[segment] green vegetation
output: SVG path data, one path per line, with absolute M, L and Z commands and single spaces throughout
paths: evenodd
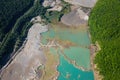
M 13 31 L 12 30 L 14 25 L 17 19 L 27 11 L 25 10 L 27 10 L 32 6 L 34 1 L 32 0 L 20 0 L 22 1 L 16 0 L 1 0 L 0 3 L 0 66 L 4 65 L 4 61 L 5 62 L 7 61 L 9 56 L 7 55 L 13 51 L 13 47 L 18 36 L 19 38 L 21 37 L 17 35 L 19 34 L 18 33 L 20 34 L 20 30 L 15 31 L 17 32 Z M 23 25 L 15 27 L 13 28 L 19 28 Z
M 62 5 L 63 7 L 62 11 L 58 12 L 59 11 L 54 11 L 46 12 L 45 17 L 45 18 L 48 23 L 52 23 L 50 22 L 54 23 L 59 22 L 62 16 L 67 13 L 70 12 L 71 8 L 70 10 L 70 4 L 69 4 L 66 2 L 62 1 Z
M 33 4 L 33 0 L 24 0 L 18 1 L 20 0 L 1 0 L 0 3 L 0 42 L 2 42 L 2 41 L 5 36 L 12 28 L 12 27 L 17 19 L 18 18 L 22 15 L 23 15 L 25 11 L 29 9 Z
M 98 66 L 100 73 L 104 77 L 103 80 L 119 80 L 120 78 L 120 41 L 119 43 L 120 39 L 120 0 L 98 0 L 97 4 L 96 5 L 93 9 L 90 16 L 89 23 L 91 33 L 92 37 L 92 40 L 95 44 L 95 41 L 99 41 L 97 42 L 99 43 L 101 47 L 101 52 L 100 50 L 96 56 L 95 61 L 95 62 Z

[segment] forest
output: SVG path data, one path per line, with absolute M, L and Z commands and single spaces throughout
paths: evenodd
M 0 3 L 0 42 L 2 42 L 2 41 L 5 36 L 12 28 L 12 27 L 15 23 L 15 22 L 17 19 L 18 18 L 22 15 L 23 15 L 25 11 L 29 9 L 33 4 L 33 0 L 20 0 L 22 1 L 16 0 L 1 0 Z
M 98 71 L 99 69 L 101 75 L 103 76 L 103 80 L 120 80 L 120 0 L 98 0 L 98 1 L 93 9 L 92 8 L 91 14 L 89 20 L 90 32 L 92 36 L 92 42 L 95 43 L 97 41 L 99 44 L 101 48 L 101 49 L 97 54 L 95 58 L 95 65 L 96 63 L 98 67 Z
M 18 18 L 24 14 L 30 7 L 32 7 L 34 1 L 32 0 L 20 0 L 22 1 L 16 0 L 1 0 L 0 3 L 0 66 L 1 66 L 6 63 L 3 62 L 6 62 L 6 59 L 7 61 L 9 56 L 7 56 L 9 53 L 13 51 L 13 48 L 12 50 L 15 40 L 17 39 L 15 39 L 16 37 L 14 36 L 17 36 L 17 33 L 12 33 L 13 26 L 14 26 Z

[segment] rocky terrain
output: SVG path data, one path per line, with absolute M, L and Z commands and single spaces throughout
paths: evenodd
M 83 13 L 83 9 L 82 11 L 79 7 L 78 9 L 76 9 L 67 14 L 66 14 L 61 18 L 61 22 L 66 25 L 71 26 L 79 26 L 87 23 L 88 17 L 88 16 L 84 11 Z
M 45 32 L 48 30 L 48 25 L 41 24 L 39 23 L 35 23 L 29 30 L 26 43 L 24 46 L 24 48 L 18 53 L 17 54 L 15 58 L 13 60 L 4 71 L 4 68 L 3 71 L 1 73 L 1 80 L 39 80 L 41 76 L 42 72 L 42 70 L 38 68 L 43 67 L 44 67 L 44 65 L 46 61 L 45 54 L 44 56 L 43 52 L 40 47 L 40 42 L 41 36 L 40 38 L 40 33 Z M 40 17 L 35 18 L 37 19 L 36 21 L 40 20 Z
M 50 6 L 51 8 L 46 11 L 61 11 L 62 9 L 61 0 L 44 0 L 43 5 L 45 7 L 46 7 Z
M 89 18 L 89 14 L 92 8 L 95 4 L 97 0 L 63 0 L 73 5 L 71 8 L 72 11 L 70 13 L 66 14 L 61 18 L 61 22 L 66 25 L 71 26 L 78 26 L 82 25 L 87 24 L 87 22 Z
M 78 5 L 84 7 L 90 7 L 90 8 L 94 7 L 95 4 L 97 0 L 64 0 L 67 2 L 74 5 Z

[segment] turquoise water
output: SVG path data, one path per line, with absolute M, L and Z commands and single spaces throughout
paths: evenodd
M 58 66 L 58 70 L 60 73 L 59 78 L 58 76 L 58 80 L 94 80 L 93 72 L 91 71 L 84 71 L 80 70 L 77 68 L 76 68 L 71 64 L 66 61 L 62 55 L 60 58 L 60 65 Z M 70 76 L 67 76 L 68 75 Z
M 65 55 L 66 55 L 66 57 L 73 61 L 75 61 L 77 65 L 85 68 L 86 69 L 90 69 L 90 53 L 89 49 L 78 47 L 69 47 L 71 48 L 66 48 L 63 50 Z M 57 54 L 58 53 L 56 49 L 54 48 L 50 48 L 50 52 L 54 54 Z M 62 55 L 63 55 L 60 51 L 59 49 L 59 53 Z
M 46 44 L 47 43 L 47 39 L 50 38 L 54 38 L 62 40 L 68 40 L 78 45 L 89 46 L 90 44 L 90 42 L 87 31 L 79 31 L 79 32 L 76 30 L 63 28 L 56 27 L 58 28 L 50 28 L 48 32 L 42 33 L 43 37 L 44 38 L 41 38 L 45 40 L 42 40 L 42 43 Z
M 51 53 L 55 54 L 59 54 L 57 53 L 60 52 L 59 55 L 60 53 L 60 65 L 58 66 L 58 70 L 60 74 L 58 80 L 94 80 L 93 72 L 91 71 L 83 71 L 77 68 L 71 64 L 67 63 L 71 61 L 68 60 L 69 57 L 69 60 L 75 61 L 78 66 L 83 67 L 86 69 L 89 69 L 90 67 L 90 50 L 87 48 L 90 46 L 90 42 L 87 31 L 83 30 L 85 31 L 79 30 L 80 31 L 74 29 L 66 28 L 62 28 L 55 26 L 57 27 L 51 28 L 50 28 L 48 32 L 42 33 L 42 42 L 43 44 L 47 44 L 48 40 L 48 39 L 52 39 L 52 40 L 54 39 L 63 41 L 67 41 L 66 40 L 71 42 L 77 45 L 75 46 L 71 46 L 68 48 L 64 48 L 61 52 L 60 49 L 52 48 L 50 48 Z M 60 51 L 57 51 L 58 50 Z
M 90 69 L 90 50 L 85 48 L 77 47 L 70 47 L 69 49 L 65 49 L 64 52 L 65 55 L 72 60 L 76 61 L 76 64 L 79 66 L 83 67 L 87 69 Z

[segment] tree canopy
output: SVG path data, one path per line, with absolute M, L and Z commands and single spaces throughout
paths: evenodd
M 95 7 L 93 9 L 90 16 L 89 22 L 90 30 L 92 36 L 92 40 L 94 44 L 96 40 L 97 41 L 98 41 L 101 47 L 101 52 L 100 50 L 96 56 L 95 61 L 95 62 L 98 66 L 100 73 L 100 74 L 104 76 L 103 80 L 119 80 L 120 78 L 120 48 L 120 41 L 119 43 L 120 39 L 120 0 L 98 0 L 98 2 L 97 2 Z

